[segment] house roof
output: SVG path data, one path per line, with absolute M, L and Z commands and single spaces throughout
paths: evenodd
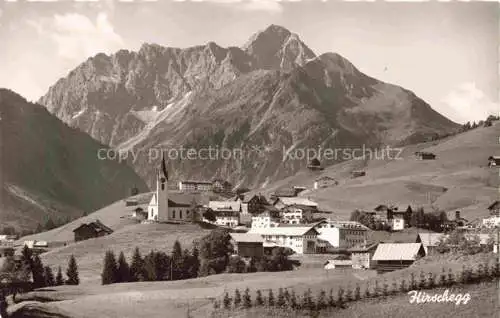
M 437 246 L 442 238 L 446 238 L 449 236 L 441 233 L 426 233 L 422 232 L 417 234 L 417 240 L 419 237 L 421 242 L 425 247 L 430 246 Z
M 369 230 L 369 228 L 362 224 L 356 221 L 342 221 L 336 220 L 327 219 L 316 222 L 315 226 L 325 223 L 332 225 L 337 228 L 349 229 L 360 230 Z
M 306 234 L 308 232 L 312 230 L 317 233 L 317 231 L 313 229 L 315 228 L 309 226 L 307 227 L 301 226 L 303 227 L 281 227 L 259 228 L 253 228 L 247 233 L 251 233 L 263 235 L 271 235 L 292 236 L 302 236 Z
M 96 232 L 101 232 L 103 231 L 110 234 L 111 232 L 112 234 L 113 230 L 105 225 L 101 222 L 99 220 L 95 220 L 95 221 L 83 224 L 73 230 L 73 232 L 75 232 L 82 228 L 87 227 L 95 231 Z
M 277 200 L 279 200 L 284 204 L 288 206 L 293 205 L 301 205 L 317 207 L 318 205 L 319 204 L 306 198 L 298 197 L 281 197 Z
M 488 210 L 491 210 L 495 208 L 500 202 L 500 201 L 497 200 L 493 202 L 488 208 Z
M 178 182 L 181 182 L 179 183 L 186 184 L 199 184 L 210 185 L 213 183 L 209 181 L 205 181 L 189 180 L 182 180 Z
M 236 242 L 256 243 L 263 243 L 264 239 L 263 239 L 262 235 L 253 233 L 230 233 L 231 238 Z
M 334 181 L 336 180 L 332 177 L 328 176 L 322 176 L 315 179 L 315 181 L 329 180 Z
M 421 248 L 423 249 L 422 243 L 382 243 L 378 245 L 378 246 L 374 254 L 373 259 L 375 261 L 393 260 L 397 261 L 402 260 L 415 260 Z
M 377 247 L 378 243 L 370 243 L 365 246 L 363 245 L 358 245 L 348 249 L 349 252 L 353 253 L 360 252 L 367 252 Z
M 215 211 L 220 210 L 224 210 L 239 211 L 241 206 L 240 202 L 236 201 L 209 201 L 208 207 Z

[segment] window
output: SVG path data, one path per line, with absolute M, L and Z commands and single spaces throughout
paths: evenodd
M 175 220 L 176 214 L 174 209 L 172 213 L 172 218 L 174 218 Z
M 182 210 L 180 210 L 179 213 L 179 218 L 182 219 Z

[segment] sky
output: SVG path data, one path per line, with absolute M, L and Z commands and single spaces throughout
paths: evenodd
M 253 33 L 273 24 L 281 25 L 297 34 L 317 55 L 328 52 L 339 53 L 368 75 L 410 90 L 430 104 L 434 109 L 456 122 L 483 120 L 488 114 L 498 114 L 500 43 L 499 3 L 490 2 L 417 2 L 349 2 L 309 0 L 300 1 L 248 0 L 164 1 L 158 2 L 142 1 L 123 2 L 78 0 L 63 2 L 44 1 L 40 2 L 0 2 L 0 87 L 10 88 L 33 102 L 46 92 L 50 86 L 82 62 L 100 52 L 111 54 L 120 49 L 138 50 L 143 42 L 181 48 L 214 42 L 222 46 L 242 46 Z

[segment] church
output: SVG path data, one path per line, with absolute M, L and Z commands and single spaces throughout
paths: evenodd
M 151 199 L 148 205 L 148 213 L 147 220 L 157 222 L 167 222 L 192 221 L 195 217 L 193 209 L 193 202 L 187 202 L 186 198 L 172 193 L 169 196 L 168 185 L 168 173 L 164 156 L 162 157 L 161 166 L 156 175 L 156 191 L 154 191 Z

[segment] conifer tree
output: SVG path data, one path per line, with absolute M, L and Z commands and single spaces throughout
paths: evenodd
M 370 287 L 368 283 L 366 286 L 366 288 L 364 294 L 364 298 L 368 298 L 367 299 L 371 297 L 372 296 L 370 291 Z
M 80 280 L 79 279 L 78 267 L 74 255 L 71 255 L 68 263 L 68 267 L 66 273 L 66 274 L 68 278 L 66 282 L 67 285 L 79 285 Z
M 397 282 L 395 278 L 393 278 L 392 287 L 390 291 L 390 294 L 396 294 L 398 290 L 398 286 Z
M 256 306 L 260 306 L 264 305 L 264 301 L 262 296 L 262 292 L 259 290 L 257 290 L 256 295 L 256 301 L 255 299 Z
M 31 269 L 33 281 L 33 284 L 35 288 L 40 288 L 45 286 L 44 269 L 43 263 L 38 255 L 35 255 L 32 262 Z
M 278 307 L 284 307 L 285 303 L 285 297 L 282 288 L 279 288 L 278 293 L 277 299 L 277 303 L 276 303 Z
M 485 279 L 485 277 L 484 273 L 485 273 L 484 269 L 484 265 L 480 263 L 478 266 L 474 276 L 475 276 L 474 279 L 475 282 L 480 282 Z
M 228 294 L 227 292 L 226 292 L 223 299 L 223 303 L 224 309 L 229 309 L 231 305 L 231 299 Z
M 144 279 L 144 260 L 141 255 L 138 247 L 136 247 L 133 254 L 131 263 L 130 268 L 130 280 L 134 282 L 141 281 Z
M 290 306 L 290 297 L 291 297 L 289 292 L 287 288 L 285 288 L 284 291 L 284 296 L 286 304 L 286 305 Z
M 7 310 L 8 304 L 5 297 L 4 290 L 2 289 L 0 289 L 0 317 L 7 317 Z
M 130 280 L 130 269 L 123 252 L 120 252 L 119 259 L 118 257 L 117 274 L 117 282 L 129 282 Z
M 417 289 L 417 285 L 415 275 L 412 271 L 410 274 L 410 279 L 409 286 L 410 292 L 411 290 L 415 290 Z
M 241 296 L 239 289 L 237 289 L 235 290 L 234 301 L 234 308 L 238 308 L 241 304 L 242 299 Z
M 488 281 L 490 281 L 492 277 L 490 270 L 489 260 L 485 260 L 483 265 L 484 273 L 484 279 Z
M 435 277 L 433 273 L 431 272 L 428 273 L 427 286 L 430 290 L 431 289 L 435 287 Z
M 213 305 L 214 310 L 218 310 L 220 307 L 219 301 L 218 300 L 214 300 Z
M 247 287 L 244 292 L 243 299 L 243 304 L 244 308 L 251 308 L 252 304 L 251 299 L 249 288 Z
M 402 278 L 400 282 L 400 286 L 399 288 L 400 292 L 405 293 L 407 292 L 407 287 L 406 282 L 404 278 Z
M 381 292 L 378 281 L 376 279 L 375 281 L 373 295 L 375 298 L 380 296 L 381 294 Z
M 337 306 L 341 308 L 343 308 L 344 304 L 344 291 L 343 287 L 339 287 L 337 295 Z
M 45 266 L 44 268 L 44 272 L 45 286 L 55 286 L 55 284 L 56 284 L 54 275 L 50 266 Z
M 354 300 L 358 301 L 361 297 L 361 289 L 358 283 L 356 283 L 356 286 L 354 292 Z
M 293 289 L 290 295 L 290 299 L 289 304 L 290 302 L 290 306 L 292 309 L 296 309 L 298 308 L 297 297 L 294 290 Z
M 438 285 L 442 287 L 447 286 L 447 280 L 446 271 L 444 267 L 443 266 L 442 270 L 439 280 Z
M 59 265 L 56 277 L 56 286 L 59 286 L 64 284 L 64 280 L 61 267 Z
M 269 289 L 268 298 L 267 297 L 268 305 L 269 306 L 271 307 L 275 305 L 275 301 L 273 291 L 272 289 Z
M 389 293 L 389 286 L 386 279 L 385 278 L 382 286 L 382 294 L 384 297 L 388 295 Z
M 326 308 L 327 306 L 326 296 L 326 292 L 323 290 L 321 290 L 318 295 L 317 298 L 316 305 L 316 309 L 318 310 L 322 310 Z
M 425 275 L 423 271 L 420 271 L 419 281 L 418 284 L 418 288 L 420 289 L 424 289 L 426 286 L 426 279 Z
M 451 267 L 448 271 L 447 279 L 446 284 L 446 286 L 451 286 L 456 283 L 458 283 L 455 280 L 455 275 L 454 275 L 452 270 Z
M 333 293 L 333 289 L 330 289 L 328 301 L 328 306 L 333 308 L 334 306 L 335 308 L 335 299 Z
M 353 300 L 353 292 L 350 285 L 348 285 L 345 291 L 345 299 L 348 303 L 349 302 Z
M 177 239 L 174 243 L 171 255 L 172 265 L 173 266 L 172 271 L 172 276 L 174 276 L 170 279 L 175 280 L 182 279 L 183 274 L 182 270 L 184 266 L 183 265 L 183 258 L 181 246 L 179 241 Z
M 103 271 L 101 275 L 102 283 L 103 285 L 116 283 L 118 280 L 118 269 L 117 264 L 114 253 L 110 250 L 105 253 Z
M 302 299 L 301 308 L 311 310 L 313 302 L 312 299 L 311 291 L 309 288 L 306 292 L 305 290 Z

